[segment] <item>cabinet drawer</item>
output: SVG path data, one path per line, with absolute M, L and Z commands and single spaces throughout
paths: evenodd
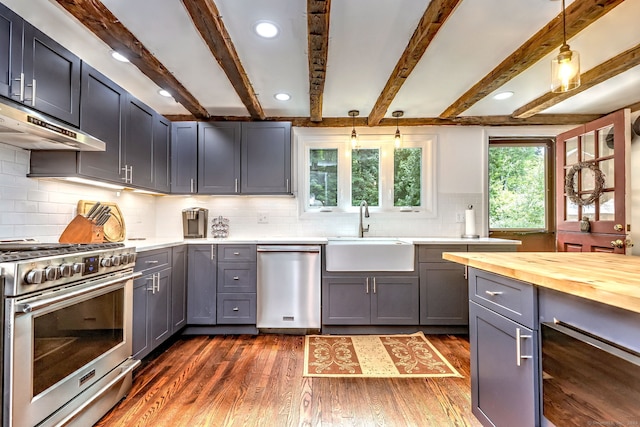
M 516 252 L 518 246 L 514 244 L 515 245 L 499 244 L 494 244 L 486 245 L 479 244 L 475 245 L 468 245 L 468 252 Z
M 228 261 L 232 262 L 237 261 L 256 261 L 256 245 L 219 245 L 218 251 L 219 253 L 219 261 Z
M 469 268 L 469 296 L 471 300 L 527 327 L 535 329 L 535 321 L 537 318 L 537 305 L 536 290 L 533 285 L 481 270 Z
M 171 266 L 171 249 L 161 249 L 159 250 L 145 251 L 137 253 L 136 258 L 136 263 L 133 271 L 144 273 L 145 274 Z
M 217 320 L 218 324 L 256 324 L 256 293 L 219 293 L 217 301 Z
M 256 282 L 257 278 L 256 263 L 227 263 L 218 263 L 217 278 L 217 288 L 218 292 L 256 292 Z
M 419 262 L 437 262 L 448 263 L 449 261 L 442 259 L 442 252 L 467 252 L 467 245 L 419 245 L 418 248 L 418 258 Z

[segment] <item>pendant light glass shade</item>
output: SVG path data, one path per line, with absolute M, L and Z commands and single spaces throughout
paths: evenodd
M 562 5 L 563 35 L 563 43 L 557 56 L 552 59 L 552 76 L 551 91 L 557 93 L 566 92 L 575 89 L 580 86 L 580 64 L 578 52 L 572 51 L 566 41 L 566 28 L 565 1 L 563 0 Z

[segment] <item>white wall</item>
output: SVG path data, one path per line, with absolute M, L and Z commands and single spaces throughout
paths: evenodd
M 333 214 L 325 216 L 299 216 L 298 198 L 281 196 L 165 196 L 157 197 L 138 194 L 127 191 L 119 192 L 63 182 L 28 178 L 29 152 L 0 143 L 0 239 L 20 237 L 35 237 L 42 241 L 56 241 L 68 223 L 75 215 L 78 200 L 84 199 L 117 202 L 123 214 L 128 237 L 168 237 L 177 238 L 182 237 L 181 210 L 190 207 L 204 207 L 210 209 L 210 217 L 223 216 L 230 219 L 230 237 L 309 236 L 356 236 L 358 221 L 357 214 Z M 404 133 L 437 134 L 436 163 L 437 210 L 434 219 L 401 213 L 374 214 L 365 222 L 371 225 L 370 236 L 457 236 L 463 233 L 463 224 L 455 221 L 457 213 L 461 213 L 469 203 L 477 207 L 476 228 L 481 235 L 487 235 L 487 209 L 486 190 L 487 186 L 486 157 L 489 136 L 554 136 L 570 127 L 416 127 L 400 129 Z M 640 224 L 640 173 L 634 172 L 634 165 L 640 165 L 640 144 L 635 136 L 632 145 L 631 191 L 632 207 L 631 224 Z M 318 129 L 303 130 L 321 135 L 339 132 L 348 133 L 345 129 Z M 385 128 L 361 128 L 358 132 L 375 133 L 389 133 Z M 640 255 L 640 236 L 633 227 L 632 236 L 639 246 L 633 252 Z M 258 213 L 266 213 L 268 220 L 266 224 L 258 224 Z M 295 174 L 299 168 L 294 164 L 294 185 L 298 179 Z M 294 137 L 294 159 L 298 141 Z

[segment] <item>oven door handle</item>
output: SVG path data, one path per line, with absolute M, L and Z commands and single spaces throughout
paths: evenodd
M 35 301 L 31 303 L 22 303 L 16 305 L 16 312 L 29 313 L 33 312 L 53 304 L 90 293 L 99 290 L 101 290 L 118 285 L 131 279 L 135 279 L 143 275 L 141 274 L 143 273 L 138 272 L 125 275 L 107 281 L 74 291 L 68 292 L 64 292 L 63 295 L 58 295 L 53 297 Z

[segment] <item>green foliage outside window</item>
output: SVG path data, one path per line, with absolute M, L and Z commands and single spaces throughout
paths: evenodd
M 352 206 L 359 206 L 362 200 L 366 200 L 369 206 L 379 206 L 379 179 L 380 155 L 378 149 L 356 149 L 352 151 L 352 166 L 351 170 L 352 176 Z
M 541 146 L 506 146 L 497 145 L 489 147 L 489 225 L 491 229 L 545 229 L 545 148 Z
M 394 150 L 394 206 L 421 206 L 421 178 L 422 148 L 400 148 Z
M 338 153 L 338 149 L 310 149 L 310 181 L 309 196 L 310 194 L 309 206 L 324 206 L 333 207 L 337 206 L 337 190 L 338 172 L 337 174 L 338 163 L 337 159 Z

